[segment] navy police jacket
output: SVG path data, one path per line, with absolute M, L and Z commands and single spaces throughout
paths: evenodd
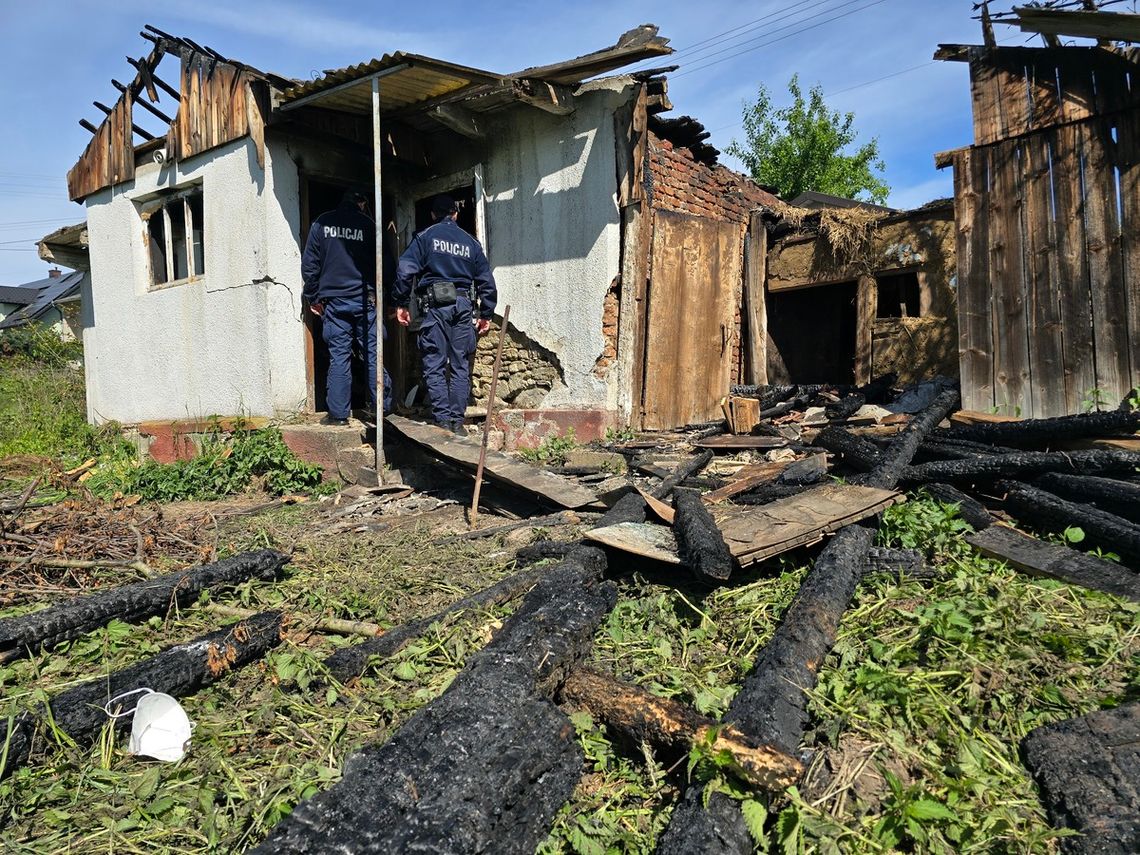
M 375 284 L 375 222 L 350 202 L 344 202 L 336 209 L 323 214 L 312 223 L 302 258 L 303 298 L 312 303 L 339 297 L 361 297 L 363 291 L 371 291 Z
M 408 307 L 413 287 L 420 287 L 442 281 L 455 283 L 463 291 L 473 282 L 479 301 L 479 317 L 488 319 L 492 317 L 497 300 L 497 288 L 487 259 L 479 242 L 465 231 L 450 217 L 446 217 L 416 235 L 399 260 L 396 280 L 392 290 L 392 299 L 396 306 Z M 412 281 L 418 276 L 418 284 Z

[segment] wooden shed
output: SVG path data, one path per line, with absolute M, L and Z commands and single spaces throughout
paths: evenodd
M 963 406 L 1025 417 L 1047 417 L 1116 406 L 1140 381 L 1140 89 L 1137 51 L 1098 47 L 1015 48 L 943 45 L 935 58 L 969 63 L 974 124 L 974 145 L 935 156 L 938 167 L 953 166 L 957 231 L 959 346 Z

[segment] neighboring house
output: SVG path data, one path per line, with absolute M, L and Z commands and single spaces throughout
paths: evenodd
M 64 273 L 58 269 L 52 269 L 47 278 L 16 286 L 0 286 L 0 331 L 35 323 L 53 328 L 65 340 L 73 340 L 81 334 L 80 308 L 81 290 L 85 275 L 81 272 Z

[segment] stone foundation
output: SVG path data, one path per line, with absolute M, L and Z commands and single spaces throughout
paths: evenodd
M 500 372 L 496 394 L 499 404 L 525 410 L 540 407 L 547 394 L 562 380 L 562 370 L 556 356 L 530 339 L 510 324 L 504 344 Z M 493 321 L 491 330 L 479 339 L 472 374 L 472 397 L 477 406 L 486 406 L 499 334 L 499 326 Z
M 545 439 L 564 436 L 572 429 L 576 442 L 583 443 L 604 439 L 607 431 L 616 428 L 619 422 L 619 413 L 612 411 L 595 409 L 583 410 L 558 410 L 507 409 L 494 411 L 491 437 L 499 448 L 509 452 L 524 448 L 537 448 Z

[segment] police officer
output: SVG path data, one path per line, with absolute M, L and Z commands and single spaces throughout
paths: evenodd
M 470 358 L 476 347 L 476 334 L 486 334 L 497 300 L 496 285 L 481 244 L 456 224 L 458 208 L 452 197 L 441 195 L 433 200 L 431 212 L 434 223 L 416 236 L 400 258 L 392 294 L 398 322 L 407 327 L 410 323 L 409 301 L 416 300 L 421 325 L 417 334 L 424 376 L 435 423 L 459 435 L 465 435 L 463 428 L 464 413 L 470 393 Z
M 302 258 L 303 304 L 323 321 L 322 330 L 329 357 L 326 391 L 328 413 L 322 424 L 347 425 L 350 413 L 352 376 L 351 362 L 354 345 L 361 353 L 368 368 L 368 382 L 371 410 L 375 412 L 376 360 L 375 258 L 375 223 L 366 213 L 369 194 L 362 187 L 346 191 L 338 208 L 321 215 L 311 226 Z M 391 411 L 391 381 L 385 369 L 384 382 L 384 411 Z

